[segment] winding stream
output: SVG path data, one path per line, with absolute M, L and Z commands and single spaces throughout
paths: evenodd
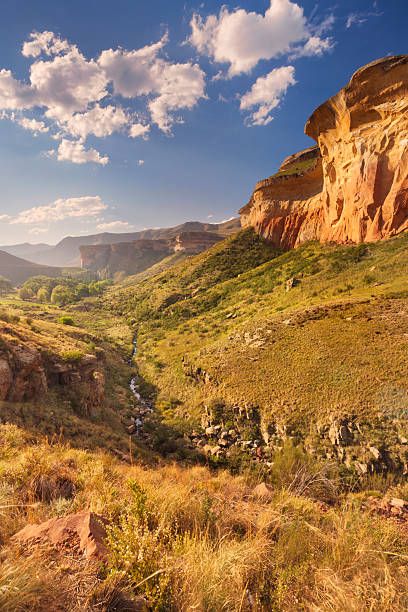
M 129 387 L 138 404 L 139 405 L 135 408 L 135 412 L 132 418 L 132 424 L 130 427 L 133 433 L 139 436 L 143 427 L 143 424 L 146 417 L 153 412 L 153 405 L 150 400 L 143 398 L 139 390 L 139 383 L 138 385 L 139 377 L 134 375 L 130 380 Z M 135 335 L 132 342 L 133 347 L 131 355 L 129 359 L 129 365 L 133 365 L 134 358 L 137 354 L 137 336 Z

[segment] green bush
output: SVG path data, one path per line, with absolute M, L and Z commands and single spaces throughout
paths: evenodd
M 75 324 L 74 320 L 71 316 L 65 315 L 63 316 L 61 316 L 58 320 L 59 323 L 65 325 L 74 326 Z

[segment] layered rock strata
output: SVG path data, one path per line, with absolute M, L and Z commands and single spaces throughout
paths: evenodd
M 317 141 L 318 147 L 306 150 L 286 159 L 277 174 L 257 184 L 248 204 L 240 210 L 242 227 L 254 226 L 255 230 L 278 246 L 287 249 L 312 239 L 324 242 L 354 243 L 375 241 L 390 237 L 408 229 L 408 55 L 383 58 L 362 68 L 355 73 L 347 86 L 317 109 L 306 123 L 305 133 Z

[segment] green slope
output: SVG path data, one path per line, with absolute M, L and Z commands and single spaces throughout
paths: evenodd
M 408 368 L 406 359 L 408 344 L 408 234 L 381 243 L 355 246 L 339 246 L 310 243 L 280 255 L 248 229 L 202 254 L 186 260 L 162 273 L 109 294 L 110 307 L 125 315 L 137 331 L 139 344 L 138 363 L 142 376 L 156 388 L 158 406 L 162 408 L 167 418 L 198 424 L 206 407 L 218 402 L 233 421 L 236 407 L 253 410 L 261 422 L 261 431 L 279 444 L 288 435 L 306 442 L 313 449 L 328 455 L 332 452 L 329 430 L 333 423 L 348 422 L 360 457 L 373 445 L 391 448 L 387 461 L 399 464 L 406 453 L 398 438 L 404 438 L 408 400 Z

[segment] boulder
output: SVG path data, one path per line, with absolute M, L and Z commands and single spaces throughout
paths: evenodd
M 264 482 L 262 482 L 255 487 L 252 492 L 253 496 L 258 499 L 264 501 L 270 501 L 273 497 L 273 490 L 271 486 Z
M 24 546 L 30 546 L 43 543 L 48 543 L 59 549 L 67 549 L 81 552 L 86 558 L 93 559 L 105 559 L 107 555 L 107 549 L 104 542 L 106 535 L 105 526 L 107 522 L 104 518 L 92 512 L 86 511 L 59 518 L 53 518 L 43 523 L 28 525 L 12 537 L 12 541 Z

